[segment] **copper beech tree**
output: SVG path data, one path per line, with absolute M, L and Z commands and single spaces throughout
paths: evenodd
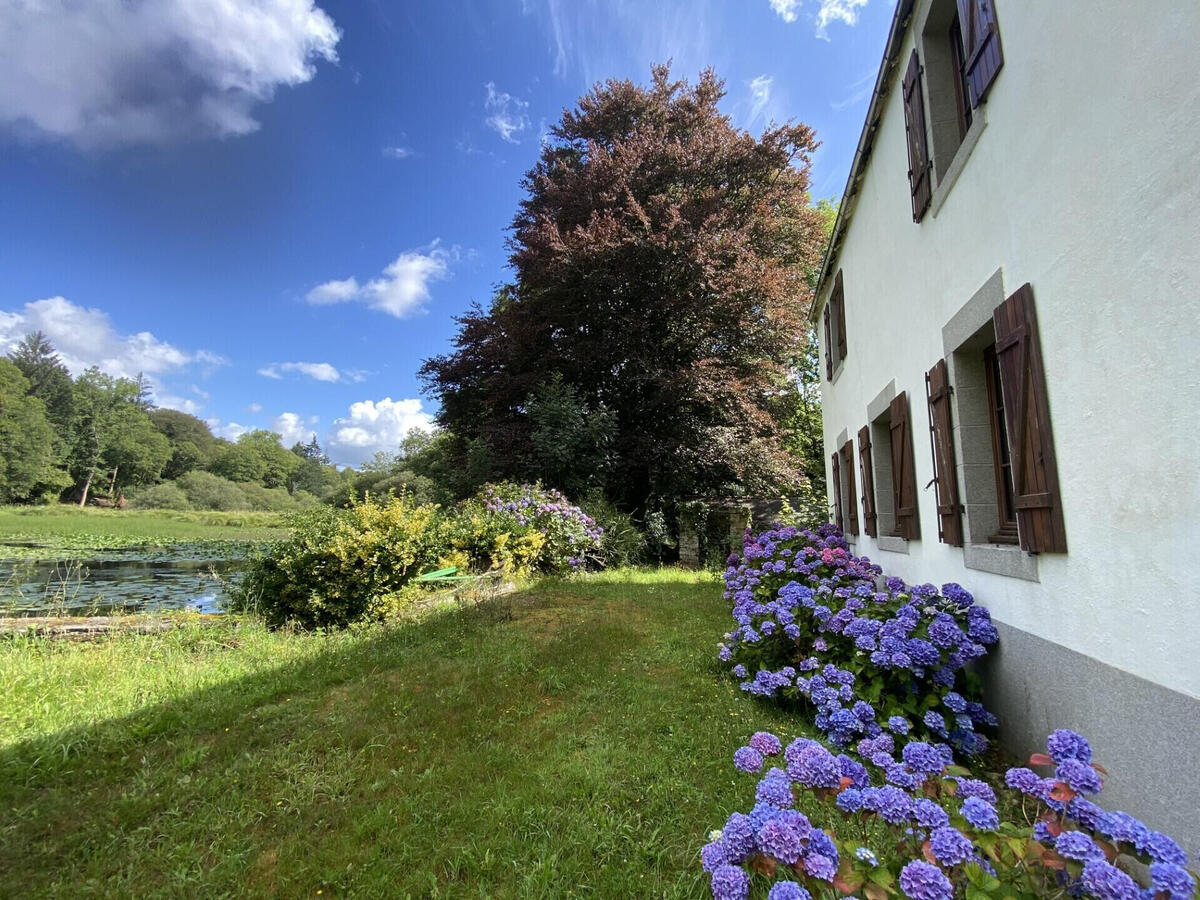
M 465 458 L 484 459 L 492 477 L 542 478 L 570 490 L 596 485 L 628 510 L 687 494 L 777 490 L 795 485 L 804 463 L 788 450 L 784 423 L 793 419 L 797 392 L 793 372 L 809 338 L 804 316 L 813 292 L 808 278 L 822 251 L 825 229 L 809 195 L 810 156 L 817 146 L 812 129 L 802 124 L 774 125 L 758 138 L 735 128 L 718 107 L 724 84 L 708 69 L 695 85 L 671 78 L 667 66 L 658 66 L 648 87 L 614 80 L 595 87 L 551 129 L 539 160 L 521 182 L 526 192 L 512 225 L 509 246 L 516 281 L 499 289 L 488 308 L 476 306 L 459 320 L 453 352 L 427 360 L 421 371 L 428 391 L 441 402 L 440 422 L 457 437 Z M 551 415 L 529 415 L 549 402 L 574 406 Z M 546 422 L 566 423 L 562 434 L 545 434 Z

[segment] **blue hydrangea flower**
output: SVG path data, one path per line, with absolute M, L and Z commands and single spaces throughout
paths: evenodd
M 923 717 L 924 724 L 934 733 L 942 737 L 946 737 L 948 733 L 945 721 L 942 715 L 933 710 L 928 710 Z
M 1157 862 L 1187 866 L 1187 856 L 1183 849 L 1170 837 L 1160 832 L 1151 831 L 1137 846 L 1139 850 L 1145 853 Z
M 1150 831 L 1141 821 L 1122 811 L 1103 813 L 1096 822 L 1095 829 L 1113 840 L 1137 843 L 1144 840 Z
M 1034 824 L 1032 831 L 1033 838 L 1044 845 L 1053 848 L 1057 840 L 1046 822 L 1039 821 Z
M 1085 863 L 1080 880 L 1081 887 L 1099 900 L 1140 900 L 1141 894 L 1137 885 L 1129 875 L 1104 860 L 1091 860 Z
M 739 679 L 745 679 L 747 675 L 747 668 L 742 664 L 738 664 L 733 667 L 732 674 Z
M 1064 831 L 1058 837 L 1055 843 L 1055 849 L 1061 856 L 1079 861 L 1104 860 L 1106 856 L 1103 852 L 1089 836 L 1079 831 Z
M 900 875 L 900 886 L 906 896 L 913 900 L 950 900 L 953 896 L 953 888 L 950 882 L 938 867 L 923 861 L 912 861 L 903 868 Z
M 756 791 L 756 801 L 771 804 L 781 809 L 792 806 L 794 802 L 791 780 L 786 772 L 777 768 L 772 768 L 758 784 Z
M 957 777 L 956 781 L 958 788 L 958 796 L 964 798 L 974 796 L 994 805 L 997 801 L 996 793 L 989 784 L 980 780 Z
M 837 758 L 841 777 L 850 779 L 851 786 L 859 789 L 869 786 L 870 782 L 869 774 L 863 765 L 845 754 L 841 754 Z
M 1088 741 L 1076 732 L 1066 729 L 1059 729 L 1052 732 L 1047 739 L 1047 752 L 1055 762 L 1060 763 L 1066 759 L 1076 759 L 1089 764 L 1092 758 L 1092 752 Z
M 800 752 L 794 764 L 789 764 L 788 771 L 797 781 L 806 786 L 816 788 L 831 788 L 839 786 L 841 774 L 837 760 L 829 751 L 819 744 L 814 743 Z
M 795 882 L 791 881 L 781 881 L 774 884 L 768 894 L 767 900 L 811 900 L 811 896 L 807 890 Z
M 836 875 L 837 865 L 832 859 L 821 854 L 810 854 L 805 857 L 804 862 L 806 872 L 811 876 L 831 883 Z
M 943 826 L 934 829 L 930 835 L 930 849 L 937 861 L 945 866 L 953 866 L 963 863 L 972 858 L 973 854 L 973 846 L 971 841 L 955 828 L 948 826 Z
M 756 831 L 747 815 L 740 813 L 733 813 L 726 822 L 722 830 L 721 843 L 727 858 L 731 862 L 741 862 L 757 850 Z
M 1005 785 L 1031 796 L 1039 796 L 1042 778 L 1030 769 L 1025 767 L 1014 767 L 1007 770 L 1005 777 Z
M 782 743 L 778 737 L 768 732 L 764 732 L 760 731 L 755 733 L 748 742 L 749 746 L 753 748 L 765 756 L 775 756 L 782 752 Z
M 713 871 L 711 881 L 711 889 L 714 900 L 744 900 L 748 897 L 750 883 L 748 874 L 738 866 L 728 864 L 719 867 Z
M 1196 890 L 1196 882 L 1188 871 L 1184 868 L 1184 864 L 1161 862 L 1155 862 L 1150 865 L 1150 871 L 1153 889 L 1155 893 L 1166 892 L 1169 900 L 1192 900 Z
M 766 822 L 759 831 L 758 838 L 759 847 L 763 852 L 788 865 L 792 865 L 799 860 L 803 847 L 803 841 L 799 830 L 781 817 L 774 817 Z
M 1102 784 L 1099 775 L 1091 766 L 1077 759 L 1067 758 L 1058 765 L 1055 775 L 1056 779 L 1065 783 L 1074 791 L 1087 794 L 1097 794 L 1102 790 Z
M 854 788 L 848 788 L 838 794 L 836 800 L 836 805 L 845 812 L 856 812 L 863 807 L 863 796 L 861 790 Z
M 868 866 L 875 867 L 878 865 L 878 858 L 869 848 L 863 847 L 858 847 L 855 851 L 855 855 L 858 860 L 867 863 Z
M 897 734 L 904 735 L 908 734 L 910 727 L 908 720 L 901 716 L 890 716 L 887 722 L 887 728 L 891 731 Z
M 983 830 L 995 830 L 999 825 L 999 817 L 996 809 L 989 803 L 976 797 L 968 797 L 962 802 L 961 811 L 964 818 L 974 827 Z
M 886 785 L 878 788 L 869 788 L 863 791 L 863 806 L 870 811 L 875 812 L 889 824 L 900 824 L 907 821 L 913 809 L 913 802 L 911 798 L 906 792 L 895 786 Z
M 733 758 L 735 767 L 741 771 L 751 773 L 760 771 L 764 763 L 763 753 L 751 746 L 743 746 L 736 751 Z
M 708 843 L 701 849 L 701 860 L 704 871 L 711 873 L 717 868 L 728 863 L 728 859 L 723 846 L 719 840 Z
M 931 829 L 947 825 L 949 821 L 949 815 L 940 805 L 928 798 L 920 798 L 913 803 L 913 814 L 917 824 L 922 827 Z
M 1066 816 L 1087 829 L 1095 830 L 1100 819 L 1105 811 L 1096 804 L 1082 797 L 1075 797 L 1066 808 Z
M 931 775 L 940 773 L 946 765 L 940 752 L 928 743 L 917 741 L 906 744 L 902 751 L 902 760 L 912 772 Z

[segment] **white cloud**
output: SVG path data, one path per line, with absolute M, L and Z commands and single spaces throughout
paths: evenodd
M 238 437 L 249 432 L 252 428 L 235 422 L 223 423 L 219 418 L 211 417 L 205 420 L 211 431 L 216 437 L 224 438 L 231 441 L 236 441 Z
M 827 40 L 827 25 L 833 21 L 840 21 L 849 26 L 854 26 L 858 19 L 858 10 L 867 4 L 867 0 L 821 0 L 820 8 L 817 14 L 817 36 Z
M 155 389 L 153 393 L 153 401 L 156 407 L 177 410 L 195 416 L 202 410 L 202 405 L 193 400 Z
M 836 113 L 857 105 L 867 99 L 872 93 L 876 79 L 876 70 L 870 70 L 862 77 L 849 85 L 846 94 L 842 99 L 830 102 L 830 106 Z
M 828 41 L 827 27 L 831 22 L 839 21 L 848 26 L 854 26 L 858 19 L 859 9 L 867 4 L 868 0 L 819 0 L 819 6 L 814 16 L 816 24 L 816 36 Z M 798 19 L 803 0 L 769 0 L 772 9 L 787 23 L 794 23 Z
M 770 4 L 773 10 L 786 22 L 791 23 L 796 21 L 798 17 L 798 9 L 800 5 L 800 0 L 770 0 Z
M 303 417 L 293 412 L 284 412 L 274 420 L 272 430 L 280 434 L 282 446 L 289 448 L 299 442 L 307 443 L 314 436 L 319 419 L 315 416 Z
M 485 110 L 488 114 L 483 121 L 498 134 L 504 140 L 511 143 L 520 143 L 516 136 L 530 126 L 530 119 L 526 113 L 529 103 L 507 93 L 497 91 L 493 82 L 484 85 L 487 92 L 484 105 Z
M 770 101 L 773 78 L 766 75 L 760 75 L 751 80 L 749 84 L 751 99 L 751 107 L 749 115 L 749 122 L 752 123 L 759 119 Z
M 329 439 L 330 450 L 340 463 L 357 466 L 379 451 L 395 452 L 405 436 L 413 428 L 429 431 L 433 429 L 433 416 L 422 409 L 421 399 L 407 399 L 395 400 L 385 398 L 379 401 L 365 400 L 351 404 L 348 416 L 335 419 Z
M 254 414 L 260 413 L 263 409 L 262 405 L 256 402 L 252 402 L 245 407 L 245 411 L 249 413 Z
M 94 365 L 113 377 L 135 378 L 140 372 L 148 377 L 158 392 L 157 377 L 182 371 L 194 365 L 209 368 L 228 363 L 221 356 L 206 350 L 186 351 L 159 339 L 147 331 L 124 336 L 116 331 L 107 314 L 98 309 L 78 306 L 60 295 L 27 303 L 22 310 L 10 313 L 0 312 L 0 353 L 8 353 L 26 333 L 40 330 L 46 335 L 71 373 L 77 375 Z M 165 406 L 168 395 L 156 393 L 156 401 Z M 179 398 L 170 398 L 177 404 L 188 402 Z M 172 407 L 184 409 L 181 404 Z
M 382 154 L 387 157 L 398 160 L 402 160 L 407 159 L 415 155 L 415 151 L 410 148 L 402 146 L 383 147 Z
M 403 252 L 383 270 L 381 276 L 362 285 L 353 277 L 338 281 L 326 282 L 311 289 L 306 296 L 307 302 L 314 305 L 327 305 L 335 303 L 354 301 L 364 302 L 370 307 L 400 318 L 422 311 L 423 305 L 431 296 L 430 283 L 448 277 L 450 264 L 457 261 L 462 254 L 458 247 L 445 248 L 436 240 L 426 247 Z
M 358 373 L 343 373 L 331 364 L 324 362 L 285 362 L 272 364 L 258 369 L 257 373 L 262 376 L 273 379 L 281 379 L 284 373 L 295 372 L 323 382 L 336 383 L 345 380 L 357 381 L 362 380 Z
M 153 143 L 186 137 L 223 137 L 249 134 L 260 126 L 254 116 L 256 105 L 270 101 L 278 87 L 303 84 L 313 78 L 318 59 L 336 62 L 340 34 L 332 19 L 311 0 L 257 0 L 253 3 L 224 0 L 92 0 L 69 3 L 39 0 L 0 3 L 0 31 L 5 49 L 0 55 L 0 122 L 25 135 L 68 140 L 82 146 Z

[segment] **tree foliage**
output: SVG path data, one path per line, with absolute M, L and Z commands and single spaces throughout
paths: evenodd
M 55 452 L 54 432 L 47 417 L 44 402 L 30 393 L 30 383 L 17 366 L 8 360 L 0 359 L 0 503 L 21 502 L 40 498 L 48 492 L 56 496 L 69 480 L 57 465 L 58 457 Z
M 522 180 L 526 195 L 515 218 L 509 243 L 516 282 L 499 289 L 487 310 L 477 306 L 461 318 L 453 352 L 427 361 L 422 370 L 427 389 L 441 401 L 440 423 L 456 435 L 458 460 L 493 467 L 487 477 L 539 478 L 559 488 L 603 474 L 606 494 L 628 508 L 690 493 L 787 489 L 801 478 L 801 466 L 785 444 L 778 397 L 795 386 L 791 370 L 804 354 L 809 333 L 804 317 L 813 292 L 809 277 L 824 242 L 821 214 L 809 204 L 809 159 L 817 145 L 811 129 L 802 123 L 771 127 L 759 139 L 736 129 L 718 107 L 724 85 L 708 70 L 693 87 L 659 66 L 647 87 L 620 80 L 597 86 L 553 126 L 538 163 Z M 583 452 L 569 459 L 546 438 L 553 419 Z

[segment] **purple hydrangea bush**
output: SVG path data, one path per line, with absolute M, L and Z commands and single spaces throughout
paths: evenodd
M 865 759 L 909 741 L 926 741 L 966 758 L 981 754 L 989 744 L 979 729 L 997 725 L 995 717 L 978 702 L 979 684 L 967 666 L 985 655 L 998 636 L 987 610 L 958 584 L 910 586 L 893 577 L 881 583 L 881 569 L 866 558 L 851 555 L 843 536 L 830 524 L 813 531 L 788 526 L 745 537 L 742 554 L 731 556 L 725 574 L 726 598 L 732 602 L 735 627 L 718 646 L 719 655 L 750 695 L 808 702 L 815 711 L 815 725 L 839 748 L 856 747 Z
M 1082 736 L 1062 729 L 1050 735 L 1047 754 L 1035 754 L 1030 763 L 1052 772 L 1044 776 L 1027 767 L 1009 769 L 999 790 L 953 764 L 939 747 L 920 740 L 876 753 L 865 765 L 814 740 L 800 737 L 786 746 L 772 735 L 758 733 L 735 756 L 739 770 L 751 755 L 763 765 L 776 762 L 759 782 L 755 805 L 748 813 L 734 812 L 700 853 L 715 900 L 746 900 L 750 897 L 806 898 L 861 894 L 870 900 L 900 897 L 918 900 L 1054 897 L 1100 900 L 1195 900 L 1200 894 L 1185 853 L 1176 842 L 1123 812 L 1106 812 L 1088 798 L 1100 792 L 1104 770 L 1091 762 L 1091 748 Z M 1084 767 L 1095 779 L 1079 777 Z
M 504 483 L 486 485 L 477 497 L 460 504 L 451 524 L 454 547 L 465 551 L 472 562 L 482 561 L 484 567 L 512 568 L 520 574 L 530 571 L 561 574 L 600 566 L 603 528 L 559 491 L 536 484 Z M 518 546 L 521 552 L 510 560 Z

